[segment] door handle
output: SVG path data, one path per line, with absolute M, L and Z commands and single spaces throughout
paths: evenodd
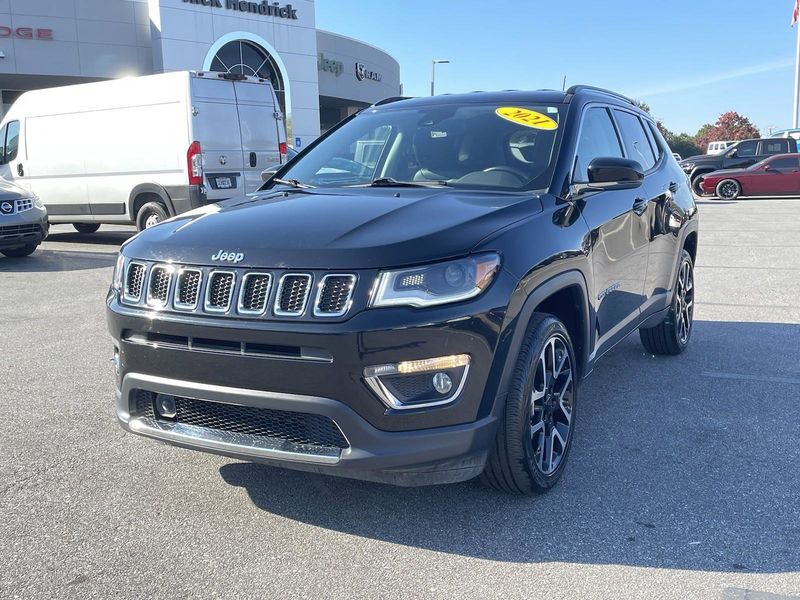
M 640 216 L 646 211 L 649 203 L 649 199 L 637 198 L 634 202 L 632 209 L 633 209 L 634 213 Z
M 677 192 L 680 186 L 677 182 L 670 182 L 668 187 L 669 191 L 673 193 Z
M 18 163 L 17 168 L 17 172 L 20 177 L 24 176 L 24 168 L 22 163 Z
M 250 152 L 249 157 L 249 161 L 250 167 L 256 167 L 257 163 L 257 156 L 256 152 Z

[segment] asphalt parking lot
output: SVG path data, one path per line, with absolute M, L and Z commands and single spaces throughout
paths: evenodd
M 647 356 L 634 335 L 604 358 L 582 391 L 577 434 L 566 475 L 552 493 L 535 499 L 504 496 L 473 482 L 445 487 L 407 489 L 280 470 L 178 449 L 124 433 L 114 422 L 110 342 L 104 323 L 104 300 L 118 246 L 133 231 L 109 226 L 87 236 L 60 225 L 30 259 L 0 259 L 0 535 L 0 598 L 159 598 L 202 597 L 251 598 L 702 598 L 772 600 L 800 595 L 800 199 L 745 199 L 733 202 L 702 201 L 695 332 L 689 351 L 676 359 Z

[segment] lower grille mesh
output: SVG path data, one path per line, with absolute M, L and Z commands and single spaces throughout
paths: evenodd
M 175 396 L 175 403 L 177 413 L 175 419 L 165 420 L 223 431 L 277 439 L 300 445 L 343 449 L 350 447 L 338 427 L 330 418 L 320 415 L 225 404 Z M 155 393 L 138 389 L 136 397 L 136 410 L 139 415 L 156 419 L 154 408 Z
M 33 224 L 25 224 L 23 225 L 13 225 L 0 227 L 0 237 L 17 236 L 39 233 L 41 231 L 39 225 Z

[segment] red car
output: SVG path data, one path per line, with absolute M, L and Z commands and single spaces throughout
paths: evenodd
M 715 194 L 719 199 L 731 200 L 741 196 L 764 196 L 789 194 L 794 195 L 800 195 L 800 153 L 775 155 L 746 168 L 715 171 L 704 176 L 699 186 L 705 194 Z

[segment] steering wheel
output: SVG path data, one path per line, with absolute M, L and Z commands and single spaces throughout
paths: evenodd
M 523 172 L 512 167 L 506 166 L 495 166 L 484 169 L 483 172 L 505 172 L 511 174 L 515 176 L 523 183 L 527 183 L 530 179 L 528 175 Z

